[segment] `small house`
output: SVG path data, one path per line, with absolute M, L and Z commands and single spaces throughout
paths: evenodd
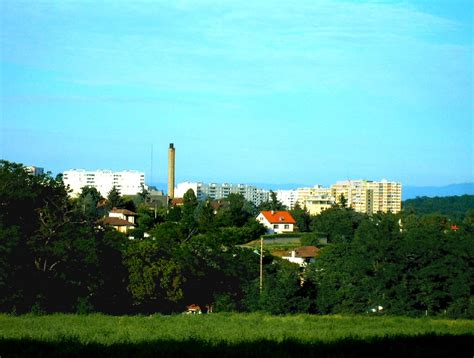
M 135 218 L 139 215 L 127 209 L 121 209 L 113 208 L 109 213 L 108 217 L 105 217 L 102 221 L 103 224 L 112 226 L 118 231 L 123 233 L 127 233 L 136 226 L 135 222 Z
M 306 266 L 309 263 L 313 262 L 315 257 L 319 256 L 320 249 L 315 246 L 303 246 L 293 250 L 289 252 L 289 256 L 283 256 L 282 259 L 285 259 L 293 263 L 297 263 L 302 267 Z
M 295 227 L 296 221 L 288 211 L 263 211 L 257 216 L 256 220 L 262 224 L 267 228 L 268 233 L 273 234 L 289 233 L 293 232 Z

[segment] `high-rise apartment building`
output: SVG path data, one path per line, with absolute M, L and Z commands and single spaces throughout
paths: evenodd
M 291 189 L 293 190 L 279 190 L 275 191 L 276 197 L 277 195 L 277 200 L 281 202 L 284 205 L 290 210 L 292 210 L 296 204 L 298 200 L 298 192 L 299 191 Z
M 87 171 L 82 169 L 74 169 L 63 172 L 63 180 L 64 184 L 69 186 L 72 191 L 71 195 L 78 195 L 81 191 L 83 187 L 88 186 L 96 188 L 104 198 L 106 197 L 114 185 L 119 190 L 122 195 L 134 195 L 141 191 L 144 186 L 146 189 L 144 172 L 134 171 L 125 171 L 115 172 L 108 170 Z
M 204 200 L 207 198 L 214 200 L 226 198 L 231 193 L 239 194 L 243 195 L 245 199 L 253 203 L 258 206 L 263 202 L 269 201 L 269 191 L 245 184 L 235 184 L 223 183 L 219 184 L 215 183 L 189 182 L 182 182 L 177 185 L 175 189 L 175 197 L 182 197 L 190 188 L 194 191 L 198 200 Z
M 34 176 L 36 176 L 44 174 L 44 168 L 33 166 L 27 166 L 26 169 L 26 171 L 30 174 Z
M 298 203 L 300 207 L 305 208 L 312 215 L 318 215 L 323 211 L 333 206 L 335 202 L 334 198 L 331 194 L 330 188 L 325 188 L 320 185 L 316 185 L 311 188 L 298 188 L 297 191 Z
M 402 188 L 401 183 L 394 182 L 383 180 L 379 182 L 370 182 L 369 187 L 372 192 L 372 198 L 373 212 L 389 212 L 396 213 L 401 211 L 401 206 Z
M 351 207 L 356 211 L 370 214 L 380 212 L 389 212 L 398 213 L 401 209 L 401 183 L 384 180 L 377 182 L 365 180 L 348 180 L 338 182 L 331 186 L 331 193 L 337 203 L 340 203 L 342 194 L 345 198 L 347 207 Z

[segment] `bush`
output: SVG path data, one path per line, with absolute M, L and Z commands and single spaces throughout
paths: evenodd
M 215 299 L 213 309 L 216 312 L 233 312 L 237 311 L 237 307 L 235 301 L 237 300 L 229 293 L 220 293 L 215 296 Z
M 79 297 L 75 306 L 75 312 L 78 314 L 89 314 L 94 312 L 94 306 L 92 305 L 87 297 Z

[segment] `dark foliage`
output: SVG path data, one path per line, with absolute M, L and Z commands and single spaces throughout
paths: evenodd
M 158 215 L 146 205 L 146 192 L 138 208 L 137 228 L 128 237 L 110 228 L 102 228 L 97 222 L 104 214 L 99 204 L 101 198 L 97 190 L 85 187 L 77 199 L 70 199 L 60 178 L 29 175 L 21 164 L 0 161 L 0 311 L 13 313 L 72 312 L 84 313 L 98 311 L 111 314 L 183 311 L 188 304 L 215 305 L 217 310 L 259 310 L 277 314 L 300 312 L 341 313 L 365 313 L 380 305 L 386 313 L 410 315 L 446 315 L 454 317 L 474 317 L 474 211 L 468 211 L 460 221 L 441 215 L 417 215 L 412 213 L 364 215 L 347 208 L 334 207 L 313 218 L 310 224 L 304 210 L 296 208 L 294 212 L 301 229 L 313 231 L 299 234 L 304 245 L 318 245 L 323 235 L 329 240 L 318 259 L 304 269 L 266 254 L 263 261 L 264 282 L 261 294 L 259 288 L 259 252 L 238 246 L 259 238 L 266 230 L 255 219 L 257 209 L 240 195 L 232 195 L 216 209 L 209 201 L 199 202 L 192 191 L 186 193 L 183 207 L 172 207 Z M 125 207 L 127 203 L 114 188 L 108 196 L 109 205 Z M 281 209 L 276 197 L 272 197 L 271 207 Z
M 453 220 L 462 221 L 465 217 L 468 210 L 474 210 L 474 195 L 464 195 L 460 196 L 436 197 L 419 197 L 412 199 L 405 200 L 402 205 L 404 211 L 408 213 L 414 213 L 419 215 L 432 214 L 441 214 Z

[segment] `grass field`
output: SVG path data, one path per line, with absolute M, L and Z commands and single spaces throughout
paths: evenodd
M 68 315 L 60 314 L 41 316 L 26 315 L 18 316 L 0 315 L 0 356 L 59 356 L 64 355 L 151 356 L 155 355 L 204 356 L 261 356 L 265 355 L 282 356 L 324 356 L 345 357 L 379 355 L 386 357 L 463 356 L 471 357 L 474 353 L 474 321 L 467 320 L 419 319 L 400 317 L 295 315 L 291 316 L 272 316 L 264 314 L 222 314 L 205 315 L 142 316 Z
M 271 255 L 280 257 L 283 256 L 287 256 L 291 250 L 301 246 L 299 239 L 286 239 L 291 241 L 286 243 L 284 239 L 283 242 L 267 240 L 264 244 L 264 250 L 269 251 Z M 249 242 L 241 246 L 244 247 L 260 250 L 260 240 L 256 240 Z

